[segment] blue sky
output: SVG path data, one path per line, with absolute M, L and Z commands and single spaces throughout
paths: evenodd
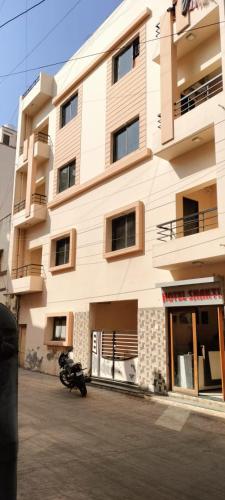
M 1 49 L 0 54 L 0 124 L 10 123 L 17 126 L 18 98 L 38 75 L 39 71 L 27 71 L 22 75 L 6 77 L 1 76 L 11 72 L 24 70 L 53 62 L 67 59 L 75 52 L 123 0 L 47 0 L 42 5 L 0 30 L 0 43 Z M 0 24 L 38 2 L 38 0 L 0 0 Z M 44 70 L 50 73 L 56 73 L 61 66 L 56 66 L 52 68 Z M 56 23 L 61 23 L 55 28 Z M 66 15 L 71 8 L 70 14 Z M 33 50 L 36 45 L 40 46 Z M 53 31 L 48 35 L 49 30 Z M 65 16 L 64 20 L 59 22 Z

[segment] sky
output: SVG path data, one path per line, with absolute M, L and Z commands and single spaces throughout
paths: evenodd
M 76 51 L 104 21 L 122 2 L 122 0 L 46 0 L 45 2 L 17 20 L 0 29 L 0 120 L 0 124 L 11 124 L 17 126 L 19 96 L 25 91 L 38 75 L 40 71 L 28 69 L 55 62 L 66 60 L 73 55 Z M 0 0 L 0 26 L 6 21 L 35 4 L 39 0 Z M 43 70 L 49 73 L 56 73 L 62 65 L 58 65 L 51 68 L 47 68 Z M 2 76 L 13 72 L 24 71 L 21 75 Z

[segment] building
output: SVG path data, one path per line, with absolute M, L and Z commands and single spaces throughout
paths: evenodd
M 16 131 L 14 127 L 10 125 L 5 125 L 0 127 L 0 177 L 1 175 L 0 184 L 0 303 L 7 304 L 15 313 L 15 297 L 10 296 L 9 292 L 10 286 L 10 278 L 8 262 L 9 254 L 9 245 L 11 225 L 11 214 L 13 191 L 13 183 L 15 163 L 16 147 Z
M 57 360 L 60 350 L 74 346 L 74 357 L 90 369 L 93 376 L 133 383 L 154 392 L 180 391 L 195 395 L 205 393 L 220 398 L 225 396 L 224 317 L 225 237 L 225 101 L 224 97 L 225 47 L 224 1 L 186 1 L 125 0 L 55 77 L 42 73 L 21 99 L 20 109 L 14 195 L 13 231 L 11 248 L 12 292 L 20 297 L 20 361 L 25 367 L 57 374 Z

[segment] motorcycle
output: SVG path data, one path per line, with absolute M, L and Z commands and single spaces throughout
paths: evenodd
M 86 397 L 87 394 L 86 381 L 89 381 L 88 377 L 85 377 L 83 368 L 80 362 L 75 363 L 70 357 L 70 351 L 66 352 L 62 352 L 59 357 L 58 361 L 60 368 L 59 378 L 62 384 L 71 390 L 74 388 L 78 388 L 80 392 L 82 397 Z

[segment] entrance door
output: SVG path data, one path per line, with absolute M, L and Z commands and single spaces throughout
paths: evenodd
M 19 365 L 20 367 L 24 367 L 25 359 L 26 338 L 26 333 L 27 325 L 20 325 L 19 328 Z
M 92 375 L 101 378 L 127 382 L 133 383 L 137 382 L 138 347 L 138 339 L 137 332 L 129 330 L 118 331 L 111 331 L 105 330 L 100 332 L 94 331 L 92 334 Z
M 170 328 L 171 350 L 171 368 L 172 390 L 191 394 L 198 395 L 198 369 L 197 346 L 196 318 L 196 314 L 195 310 L 189 309 L 180 309 L 170 312 Z
M 197 201 L 184 197 L 183 198 L 183 215 L 184 219 L 183 224 L 183 232 L 184 236 L 186 236 L 200 232 L 199 231 L 199 204 Z

